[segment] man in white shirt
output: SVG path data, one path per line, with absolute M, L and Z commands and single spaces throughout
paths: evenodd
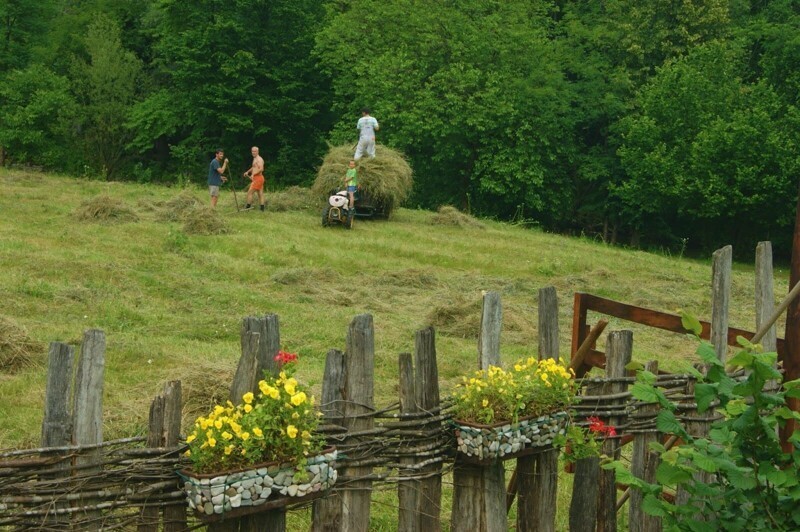
M 370 158 L 375 158 L 375 131 L 379 130 L 379 125 L 376 119 L 370 115 L 370 109 L 366 108 L 362 108 L 362 117 L 358 120 L 357 127 L 359 131 L 359 139 L 354 156 L 354 160 L 359 160 L 365 151 Z

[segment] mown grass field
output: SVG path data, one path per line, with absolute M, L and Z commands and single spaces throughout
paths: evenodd
M 569 353 L 573 292 L 584 291 L 663 311 L 687 310 L 704 319 L 710 318 L 710 262 L 624 249 L 486 220 L 481 228 L 435 225 L 433 212 L 399 209 L 389 221 L 357 221 L 353 230 L 321 227 L 319 210 L 277 210 L 278 196 L 268 194 L 268 212 L 235 212 L 232 193 L 225 189 L 218 208 L 232 229 L 229 234 L 210 236 L 185 234 L 181 223 L 163 221 L 164 203 L 181 191 L 170 187 L 90 181 L 23 171 L 0 170 L 0 318 L 24 333 L 32 351 L 31 365 L 0 363 L 0 448 L 36 446 L 40 435 L 48 342 L 61 341 L 79 344 L 84 329 L 100 328 L 106 332 L 105 439 L 141 434 L 145 430 L 149 403 L 168 380 L 181 379 L 184 387 L 184 423 L 190 422 L 226 392 L 238 360 L 240 319 L 248 315 L 278 313 L 283 348 L 301 355 L 299 376 L 319 391 L 326 350 L 343 347 L 348 324 L 357 313 L 374 315 L 376 350 L 376 404 L 388 404 L 396 399 L 397 353 L 413 350 L 414 331 L 431 324 L 436 328 L 439 369 L 443 394 L 475 363 L 482 290 L 500 290 L 504 304 L 503 359 L 508 362 L 535 352 L 537 343 L 537 289 L 553 284 L 559 292 L 562 353 Z M 662 368 L 677 369 L 691 362 L 695 344 L 682 337 L 613 320 L 609 327 L 634 329 L 634 360 L 660 359 Z M 77 221 L 75 214 L 82 202 L 101 193 L 120 199 L 137 213 L 139 221 L 113 224 Z M 751 264 L 735 264 L 732 282 L 731 326 L 754 329 L 753 269 Z M 376 495 L 376 528 L 391 530 L 394 513 L 391 496 Z M 775 289 L 778 299 L 786 292 L 787 274 L 778 270 Z M 189 192 L 206 204 L 206 190 L 197 186 Z M 4 352 L 18 337 L 0 339 L 0 357 Z

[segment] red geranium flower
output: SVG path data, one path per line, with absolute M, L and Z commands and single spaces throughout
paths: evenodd
M 587 420 L 589 423 L 589 430 L 594 433 L 603 434 L 607 437 L 617 435 L 615 427 L 608 425 L 597 417 L 588 417 Z
M 277 354 L 273 359 L 278 362 L 282 365 L 293 362 L 297 361 L 298 355 L 287 352 L 279 350 Z

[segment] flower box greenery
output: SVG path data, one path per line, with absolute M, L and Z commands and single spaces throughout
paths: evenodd
M 454 418 L 458 448 L 463 458 L 473 461 L 507 459 L 532 452 L 535 448 L 549 446 L 560 435 L 564 433 L 570 418 L 564 409 L 574 401 L 576 389 L 573 372 L 564 365 L 552 359 L 538 360 L 530 357 L 516 363 L 508 370 L 494 366 L 478 372 L 471 378 L 464 377 L 454 393 Z
M 188 449 L 185 454 L 191 460 L 192 468 L 181 472 L 189 506 L 200 514 L 214 515 L 240 508 L 261 506 L 268 498 L 285 497 L 304 497 L 331 487 L 336 479 L 335 463 L 336 451 L 330 448 L 322 452 L 324 442 L 314 435 L 319 415 L 314 408 L 314 398 L 308 394 L 307 388 L 294 379 L 297 356 L 280 351 L 276 359 L 283 365 L 278 377 L 268 376 L 258 383 L 258 393 L 245 393 L 240 404 L 216 405 L 208 415 L 197 418 L 192 431 L 186 438 Z

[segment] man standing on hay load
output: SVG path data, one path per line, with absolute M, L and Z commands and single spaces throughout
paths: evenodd
M 251 153 L 253 157 L 252 166 L 248 171 L 244 172 L 244 176 L 251 178 L 251 184 L 248 190 L 246 209 L 251 209 L 253 193 L 257 192 L 260 204 L 260 209 L 263 213 L 265 209 L 265 200 L 263 192 L 264 184 L 264 178 L 263 174 L 264 168 L 264 163 L 263 159 L 259 154 L 259 148 L 255 146 L 251 148 Z
M 208 173 L 208 183 L 211 200 L 211 207 L 215 209 L 219 195 L 219 189 L 222 184 L 227 181 L 227 178 L 223 175 L 227 168 L 228 163 L 228 159 L 224 157 L 224 151 L 218 148 L 215 152 L 215 156 L 210 163 Z
M 358 161 L 362 156 L 365 151 L 370 158 L 375 158 L 375 131 L 380 130 L 379 125 L 376 119 L 370 115 L 370 109 L 365 106 L 362 110 L 362 116 L 357 123 L 357 128 L 359 131 L 359 139 L 354 156 L 354 160 Z

